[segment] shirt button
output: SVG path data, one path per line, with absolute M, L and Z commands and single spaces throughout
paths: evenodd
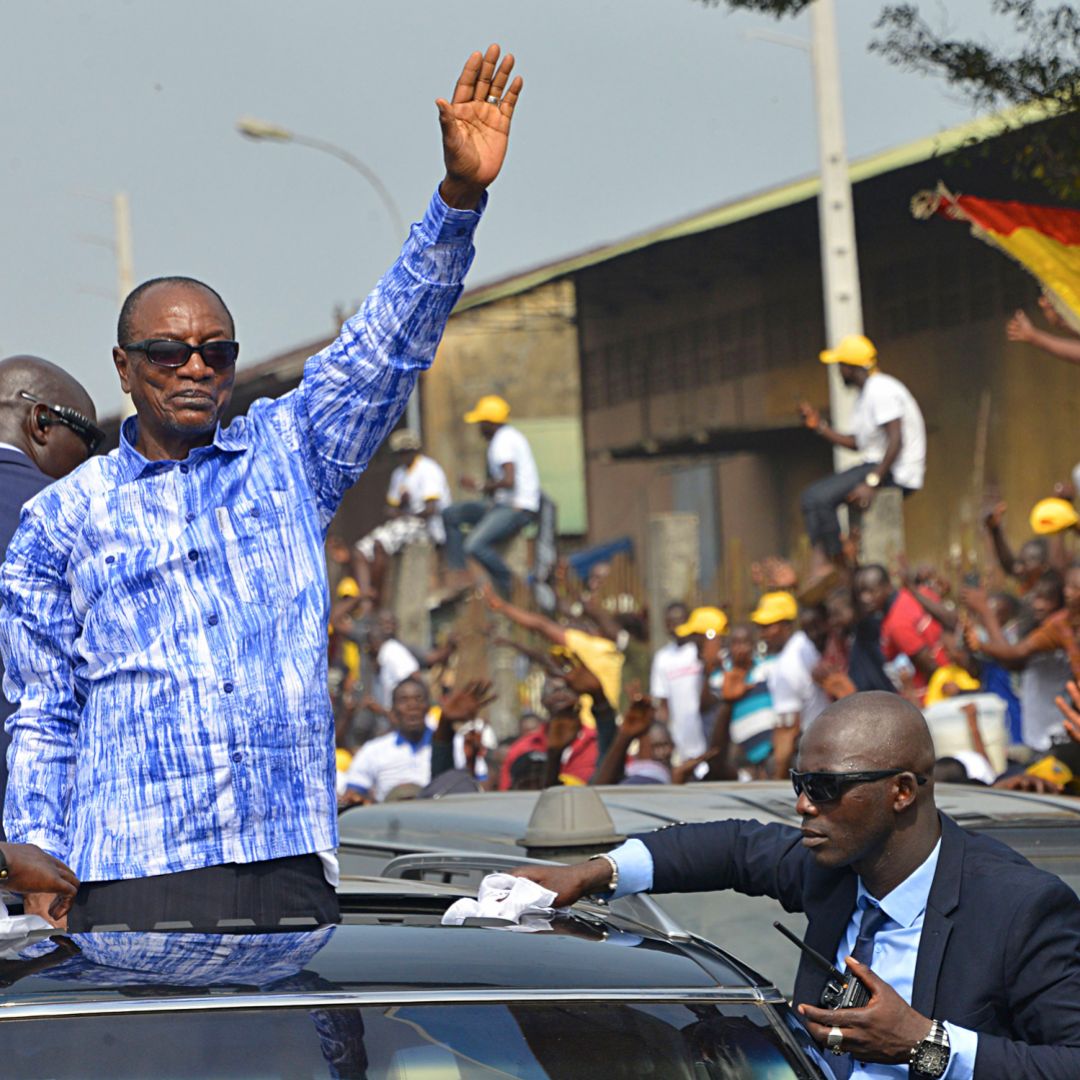
M 242 752 L 237 751 L 232 754 L 232 758 L 233 762 L 238 763 L 242 761 L 244 756 Z
M 181 473 L 186 475 L 189 471 L 189 467 L 186 463 L 182 463 L 179 467 Z
M 223 685 L 223 691 L 227 694 L 231 694 L 234 689 L 234 684 L 231 682 L 225 682 Z
M 185 520 L 189 523 L 195 520 L 196 515 L 193 511 L 188 511 L 185 515 Z
M 208 616 L 207 622 L 211 626 L 217 625 L 219 620 L 217 614 L 212 614 Z
M 197 561 L 199 557 L 198 550 L 193 549 L 188 552 L 188 556 L 189 560 L 193 561 Z
M 260 517 L 260 510 L 257 505 L 252 507 L 251 512 L 251 516 L 256 517 Z
M 115 556 L 111 555 L 107 556 L 105 561 L 107 564 L 111 564 L 115 562 Z

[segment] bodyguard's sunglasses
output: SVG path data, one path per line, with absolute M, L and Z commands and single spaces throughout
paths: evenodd
M 194 346 L 182 341 L 167 339 L 148 339 L 120 346 L 126 351 L 142 352 L 150 362 L 161 367 L 175 369 L 184 366 L 194 352 L 198 352 L 206 366 L 216 371 L 223 370 L 235 365 L 239 351 L 239 343 L 232 340 L 213 340 Z
M 829 772 L 807 772 L 801 773 L 794 770 L 788 771 L 797 797 L 805 792 L 810 801 L 816 805 L 837 801 L 842 795 L 845 788 L 861 783 L 874 781 L 912 771 L 905 769 L 882 770 L 839 773 Z M 915 774 L 917 782 L 921 785 L 927 783 L 927 777 Z
M 68 427 L 77 433 L 87 445 L 89 455 L 95 453 L 105 439 L 105 433 L 85 416 L 72 408 L 47 402 L 26 391 L 19 391 L 19 397 L 36 405 L 40 405 L 55 415 L 56 421 Z

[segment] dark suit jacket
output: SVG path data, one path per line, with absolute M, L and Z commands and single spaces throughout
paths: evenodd
M 1080 900 L 1057 876 L 1039 870 L 999 841 L 967 833 L 943 814 L 941 852 L 928 903 L 915 968 L 912 1005 L 921 1014 L 979 1032 L 974 1078 L 1037 1078 L 1067 1080 L 1080 1079 Z M 733 889 L 749 895 L 769 895 L 779 900 L 787 910 L 807 913 L 806 942 L 832 961 L 855 908 L 857 883 L 854 871 L 819 868 L 796 828 L 739 821 L 676 826 L 640 836 L 653 857 L 655 893 Z M 827 976 L 803 957 L 794 989 L 794 1003 L 818 1004 Z
M 41 472 L 29 457 L 18 452 L 0 448 L 0 554 L 5 551 L 18 526 L 23 504 L 45 487 L 52 483 L 52 478 Z M 7 751 L 11 740 L 3 729 L 3 725 L 16 708 L 0 692 L 0 811 L 2 808 L 7 779 Z M 5 837 L 0 824 L 0 841 Z M 0 682 L 3 676 L 3 668 L 0 664 Z

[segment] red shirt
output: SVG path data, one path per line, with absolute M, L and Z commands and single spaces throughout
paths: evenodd
M 569 775 L 587 785 L 597 765 L 597 738 L 595 729 L 583 727 L 574 741 L 563 753 L 563 758 L 560 768 L 560 775 Z M 510 790 L 510 771 L 514 762 L 524 754 L 537 751 L 547 754 L 546 727 L 541 727 L 520 737 L 509 747 L 500 772 L 498 791 Z
M 886 661 L 892 660 L 901 654 L 911 657 L 923 649 L 927 650 L 935 666 L 939 667 L 948 663 L 948 659 L 940 643 L 942 635 L 942 626 L 927 613 L 914 595 L 905 587 L 896 593 L 892 603 L 885 616 L 881 629 L 881 650 Z M 917 670 L 914 677 L 914 685 L 923 689 L 927 683 L 927 678 Z M 937 603 L 941 599 L 927 588 L 925 594 Z

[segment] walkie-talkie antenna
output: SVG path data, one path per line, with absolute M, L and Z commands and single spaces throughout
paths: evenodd
M 823 969 L 832 975 L 843 978 L 843 974 L 829 961 L 821 954 L 801 940 L 779 921 L 774 921 L 772 925 L 791 941 L 811 959 Z

